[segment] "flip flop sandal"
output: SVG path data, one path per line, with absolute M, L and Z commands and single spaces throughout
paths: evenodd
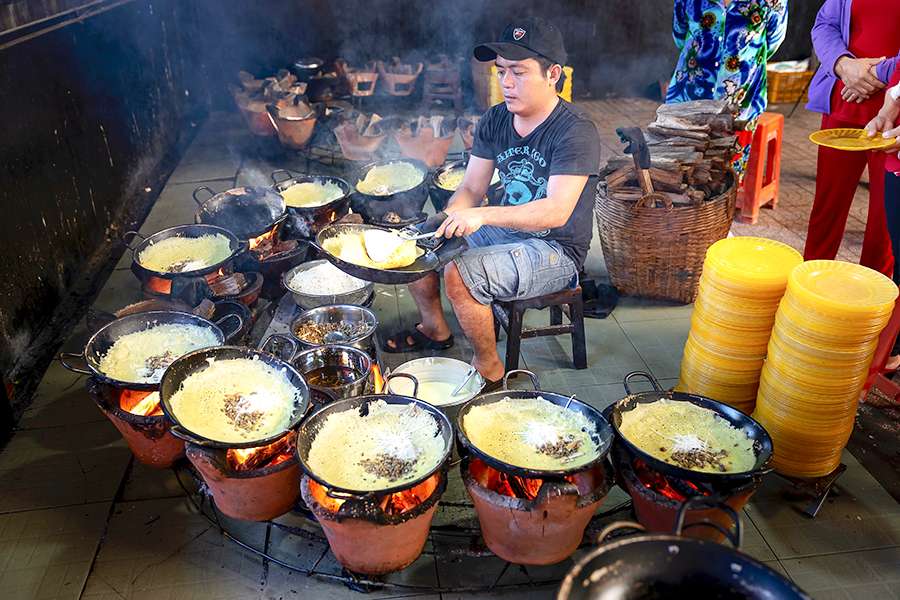
M 452 348 L 454 344 L 454 339 L 452 334 L 445 340 L 435 340 L 429 337 L 420 331 L 417 326 L 408 330 L 404 330 L 385 339 L 382 345 L 382 350 L 388 353 L 392 353 L 415 352 L 423 350 L 429 350 L 440 351 Z M 394 347 L 390 346 L 387 342 L 394 342 Z M 409 343 L 410 337 L 414 343 Z

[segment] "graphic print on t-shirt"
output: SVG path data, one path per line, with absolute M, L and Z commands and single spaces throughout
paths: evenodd
M 546 197 L 547 189 L 547 177 L 535 177 L 536 165 L 544 170 L 547 166 L 547 162 L 538 150 L 525 146 L 519 146 L 505 151 L 497 156 L 497 160 L 500 176 L 505 192 L 501 205 L 520 205 L 525 204 L 535 199 Z M 525 156 L 505 164 L 511 157 Z

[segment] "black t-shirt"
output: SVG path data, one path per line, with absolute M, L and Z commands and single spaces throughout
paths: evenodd
M 598 175 L 601 143 L 595 125 L 582 112 L 561 98 L 556 107 L 546 120 L 524 138 L 514 130 L 513 116 L 503 103 L 490 108 L 479 121 L 475 133 L 471 155 L 494 161 L 506 192 L 498 205 L 518 205 L 546 197 L 549 178 L 554 175 Z M 531 234 L 535 236 L 557 241 L 580 269 L 584 262 L 591 242 L 595 179 L 591 177 L 583 189 L 577 204 L 566 224 L 561 227 Z

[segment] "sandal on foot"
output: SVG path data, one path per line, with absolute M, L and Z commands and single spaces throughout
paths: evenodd
M 417 326 L 411 329 L 402 331 L 386 338 L 382 344 L 382 350 L 389 353 L 415 352 L 423 350 L 431 350 L 440 351 L 452 348 L 454 344 L 454 339 L 452 333 L 446 340 L 435 340 L 422 333 Z M 387 342 L 394 342 L 393 347 Z M 412 343 L 409 343 L 409 339 L 412 339 Z

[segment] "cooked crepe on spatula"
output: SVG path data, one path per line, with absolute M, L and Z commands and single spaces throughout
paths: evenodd
M 417 249 L 415 241 L 406 239 L 395 232 L 373 229 L 364 232 L 364 241 L 366 252 L 371 260 L 381 268 L 398 268 L 407 266 L 413 263 L 418 256 Z

